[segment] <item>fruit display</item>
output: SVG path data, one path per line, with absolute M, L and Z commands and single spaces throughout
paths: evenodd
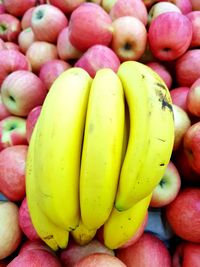
M 200 101 L 199 97 L 200 83 L 200 66 L 199 62 L 200 50 L 200 7 L 199 0 L 69 0 L 0 0 L 0 218 L 0 266 L 17 267 L 38 267 L 42 266 L 61 267 L 125 266 L 130 267 L 199 267 L 200 257 L 200 148 Z

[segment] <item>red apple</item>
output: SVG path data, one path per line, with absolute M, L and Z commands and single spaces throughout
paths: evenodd
M 142 21 L 145 26 L 147 23 L 147 18 L 148 16 L 147 9 L 143 1 L 139 0 L 125 0 L 127 1 L 121 0 L 117 0 L 115 4 L 112 7 L 109 13 L 113 21 L 114 20 L 117 18 L 125 16 L 132 16 L 137 18 Z
M 187 95 L 187 107 L 190 113 L 196 116 L 200 117 L 200 76 L 191 86 L 189 91 Z
M 94 77 L 96 73 L 99 69 L 107 67 L 112 69 L 113 71 L 117 72 L 118 68 L 120 64 L 120 60 L 112 49 L 106 46 L 102 45 L 94 45 L 85 52 L 75 64 L 74 66 L 76 67 L 80 67 L 84 69 L 89 73 L 91 77 Z
M 10 49 L 11 50 L 15 50 L 20 51 L 19 45 L 17 43 L 6 41 L 5 43 L 4 41 L 5 47 L 5 48 L 9 50 Z
M 192 5 L 192 10 L 198 10 L 199 12 L 200 8 L 200 4 L 199 0 L 190 0 L 190 1 Z
M 5 43 L 1 38 L 0 41 L 0 51 L 6 49 Z
M 35 41 L 36 41 L 36 38 L 33 32 L 31 27 L 29 27 L 25 29 L 20 32 L 18 36 L 18 42 L 20 49 L 21 52 L 25 54 L 30 45 Z
M 158 59 L 164 61 L 170 61 L 174 60 L 178 58 L 186 52 L 189 47 L 192 37 L 192 24 L 190 20 L 186 16 L 181 14 L 177 12 L 167 12 L 160 15 L 154 19 L 150 25 L 148 33 L 149 42 L 150 48 L 154 56 Z M 179 27 L 179 31 L 175 30 Z M 159 26 L 162 25 L 162 27 Z
M 1 38 L 5 41 L 13 41 L 13 42 L 17 41 L 18 36 L 21 30 L 21 27 L 20 20 L 14 16 L 6 13 L 2 14 L 0 14 L 0 38 Z
M 181 10 L 182 14 L 184 14 L 184 15 L 192 11 L 192 7 L 191 0 L 169 0 L 173 3 Z
M 107 46 L 110 44 L 112 37 L 112 21 L 108 13 L 100 6 L 96 4 L 92 3 L 84 3 L 81 5 L 72 12 L 69 23 L 69 39 L 73 46 L 74 46 L 79 50 L 83 52 L 92 46 L 97 44 L 101 44 Z
M 31 22 L 32 14 L 35 8 L 36 7 L 32 7 L 28 9 L 23 15 L 21 19 L 21 27 L 23 30 L 27 28 L 31 27 Z
M 192 49 L 190 50 L 189 50 L 178 59 L 176 60 L 175 64 L 176 80 L 179 86 L 183 86 L 190 87 L 200 76 L 200 67 L 199 60 L 198 60 L 200 57 L 200 49 Z
M 118 1 L 116 0 L 102 0 L 101 3 L 101 5 L 106 12 L 109 13 L 114 4 Z
M 0 14 L 6 13 L 6 11 L 4 3 L 3 4 L 2 0 L 0 0 Z
M 30 63 L 32 68 L 32 71 L 38 73 L 40 69 L 43 64 L 50 60 L 56 59 L 58 58 L 57 49 L 56 45 L 53 44 L 48 42 L 42 41 L 36 41 L 31 44 L 26 52 L 26 56 Z
M 68 20 L 64 13 L 58 8 L 52 5 L 46 4 L 42 4 L 44 5 L 38 5 L 34 10 L 32 14 L 31 23 L 31 27 L 35 36 L 38 41 L 44 41 L 52 43 L 56 43 L 58 35 L 62 29 L 66 27 L 68 23 Z
M 199 243 L 200 241 L 200 208 L 199 210 L 200 202 L 200 189 L 196 187 L 190 187 L 188 186 L 180 191 L 178 195 L 175 200 L 168 205 L 167 204 L 166 211 L 166 217 L 175 234 L 179 237 L 185 240 Z
M 2 100 L 7 109 L 13 114 L 19 116 L 27 116 L 30 111 L 35 107 L 39 105 L 42 105 L 45 98 L 47 94 L 47 90 L 44 84 L 38 76 L 33 73 L 29 71 L 22 70 L 18 70 L 13 72 L 6 77 L 2 84 L 1 89 Z
M 61 30 L 58 36 L 57 41 L 57 47 L 59 58 L 63 60 L 78 59 L 82 54 L 82 52 L 75 48 L 71 43 L 69 39 L 69 32 L 68 27 L 66 27 L 62 30 Z
M 40 240 L 36 240 L 32 241 L 28 239 L 23 242 L 21 248 L 20 246 L 19 254 L 23 253 L 29 250 L 44 250 L 52 253 L 52 252 L 51 248 L 46 245 L 40 238 Z
M 190 45 L 190 47 L 199 47 L 200 45 L 200 23 L 199 25 L 200 17 L 200 10 L 198 11 L 194 11 L 190 12 L 186 15 L 189 20 L 191 21 L 193 29 L 192 39 Z
M 42 106 L 38 106 L 34 108 L 29 112 L 29 113 L 26 120 L 26 135 L 28 143 L 30 142 L 31 136 L 35 125 L 40 114 Z
M 3 0 L 5 8 L 7 12 L 8 13 L 16 17 L 20 17 L 30 8 L 35 6 L 37 1 L 38 0 L 19 0 L 21 1 L 15 0 Z
M 1 231 L 0 232 L 0 240 L 1 238 L 0 247 L 0 259 L 4 259 L 12 254 L 19 246 L 22 240 L 22 232 L 19 226 L 18 219 L 18 208 L 17 204 L 14 203 L 9 201 L 0 201 L 0 219 L 1 217 L 0 223 L 0 227 Z
M 70 68 L 71 68 L 71 65 L 63 60 L 57 59 L 53 59 L 55 60 L 51 60 L 43 64 L 40 69 L 39 76 L 40 80 L 43 81 L 44 84 L 47 89 L 48 90 L 49 90 L 51 86 L 56 79 L 61 73 Z
M 74 10 L 83 3 L 86 1 L 84 0 L 72 0 L 74 1 L 68 0 L 49 0 L 49 3 L 52 5 L 57 7 L 61 10 L 66 14 L 69 14 L 73 12 L 73 10 Z
M 172 202 L 175 199 L 179 192 L 181 185 L 181 179 L 178 171 L 176 167 L 172 161 L 170 161 L 166 169 L 164 174 L 159 183 L 155 188 L 153 192 L 150 204 L 151 207 L 156 207 L 156 208 L 165 206 Z
M 30 68 L 29 62 L 28 61 L 25 55 L 20 52 L 16 50 L 1 50 L 0 53 L 1 64 L 0 65 L 0 87 L 5 77 L 6 79 L 7 75 L 16 70 L 29 70 Z
M 187 112 L 187 102 L 186 104 L 187 95 L 189 91 L 190 88 L 188 87 L 177 87 L 172 89 L 171 88 L 170 93 L 172 101 L 173 104 L 178 106 L 180 107 Z
M 146 29 L 144 25 L 138 18 L 131 16 L 124 16 L 118 18 L 114 20 L 112 24 L 113 30 L 113 36 L 112 40 L 111 45 L 112 50 L 114 51 L 121 61 L 136 60 L 138 60 L 143 54 L 146 48 L 147 38 L 147 33 Z
M 7 117 L 11 115 L 11 114 L 5 106 L 3 102 L 2 101 L 2 97 L 0 92 L 0 121 Z
M 165 245 L 159 238 L 154 235 L 150 233 L 145 232 L 136 243 L 126 248 L 118 249 L 116 252 L 116 256 L 129 267 L 151 267 L 149 266 L 158 267 L 171 267 L 171 257 L 169 252 Z

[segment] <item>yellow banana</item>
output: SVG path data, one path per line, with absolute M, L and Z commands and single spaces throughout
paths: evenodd
M 121 172 L 118 191 L 117 193 L 115 205 L 118 210 L 126 210 L 139 201 L 151 193 L 162 177 L 171 156 L 174 140 L 174 126 L 172 104 L 168 89 L 162 79 L 157 74 L 144 64 L 135 61 L 123 63 L 118 70 L 118 74 L 124 86 L 125 93 L 128 104 L 130 115 L 130 133 L 128 146 Z M 136 108 L 134 109 L 135 102 L 131 102 L 131 96 L 127 95 L 140 80 L 145 86 L 140 87 L 140 91 L 145 91 L 146 100 L 145 103 L 142 99 L 138 99 L 139 103 L 145 110 L 145 114 Z M 136 147 L 133 141 L 137 142 L 137 139 L 145 134 L 147 141 L 142 147 L 145 152 L 142 157 L 140 164 L 137 164 L 138 157 Z M 146 124 L 147 130 L 145 133 L 138 127 L 137 120 L 144 120 Z M 127 76 L 131 73 L 137 73 L 137 77 L 133 76 Z M 132 167 L 136 165 L 136 170 Z
M 110 216 L 103 226 L 103 234 L 104 242 L 105 246 L 111 249 L 116 249 L 122 246 L 123 245 L 132 238 L 139 228 L 143 222 L 148 211 L 148 207 L 151 199 L 152 194 L 141 200 L 130 208 L 124 211 L 119 211 L 115 208 L 113 208 L 113 210 Z
M 81 162 L 80 183 L 80 197 L 81 217 L 84 224 L 88 229 L 98 229 L 107 219 L 111 211 L 114 204 L 121 164 L 123 138 L 124 132 L 124 97 L 123 90 L 119 77 L 110 69 L 106 68 L 98 71 L 93 80 L 89 98 L 85 129 L 82 156 Z
M 79 206 L 79 182 L 80 162 L 84 128 L 89 93 L 92 80 L 86 71 L 80 68 L 71 68 L 62 73 L 53 84 L 43 104 L 41 112 L 38 121 L 35 142 L 35 174 L 36 186 L 40 201 L 40 207 L 50 220 L 60 227 L 69 231 L 75 229 L 79 222 L 80 213 Z
M 65 230 L 58 227 L 50 221 L 40 208 L 39 205 L 38 193 L 35 186 L 34 165 L 34 153 L 35 131 L 36 127 L 34 129 L 28 149 L 28 153 L 26 163 L 26 193 L 28 206 L 31 219 L 34 227 L 39 236 L 51 249 L 56 250 L 59 248 L 63 249 L 67 247 L 69 233 Z

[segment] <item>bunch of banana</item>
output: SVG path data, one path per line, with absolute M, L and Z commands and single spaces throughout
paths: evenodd
M 53 84 L 43 104 L 40 115 L 32 135 L 27 158 L 26 179 L 27 200 L 31 218 L 34 226 L 39 235 L 53 250 L 66 247 L 70 233 L 79 245 L 87 244 L 95 235 L 98 229 L 103 227 L 103 237 L 106 246 L 113 249 L 117 248 L 125 243 L 137 232 L 147 213 L 152 192 L 162 177 L 170 159 L 174 140 L 174 129 L 170 95 L 166 86 L 159 76 L 148 67 L 139 62 L 132 61 L 122 63 L 117 73 L 107 68 L 99 70 L 93 80 L 82 68 L 71 68 L 62 73 Z

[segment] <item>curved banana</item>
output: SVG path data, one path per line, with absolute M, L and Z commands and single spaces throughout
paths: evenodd
M 78 226 L 80 214 L 79 205 L 79 182 L 80 162 L 84 128 L 89 93 L 92 80 L 88 73 L 83 69 L 74 67 L 63 72 L 56 80 L 53 84 L 43 104 L 41 112 L 38 121 L 35 142 L 35 174 L 36 186 L 40 201 L 40 207 L 50 220 L 60 227 L 69 231 L 74 229 Z
M 39 236 L 51 249 L 56 250 L 60 248 L 65 249 L 68 243 L 69 232 L 56 226 L 56 225 L 52 223 L 39 207 L 39 201 L 36 186 L 35 188 L 34 163 L 34 153 L 35 131 L 35 127 L 34 129 L 29 146 L 28 151 L 26 163 L 26 192 L 27 202 L 31 219 L 34 227 Z
M 103 226 L 103 234 L 104 242 L 105 246 L 111 249 L 116 249 L 122 246 L 123 245 L 132 238 L 139 228 L 143 222 L 148 211 L 148 209 L 152 194 L 150 194 L 150 195 L 143 199 L 138 202 L 130 208 L 127 210 L 123 211 L 119 211 L 115 208 L 113 208 L 113 210 L 110 216 Z
M 116 198 L 115 207 L 119 210 L 126 210 L 139 201 L 151 193 L 162 177 L 164 173 L 171 156 L 174 140 L 174 124 L 172 106 L 170 95 L 168 89 L 162 79 L 157 74 L 144 64 L 135 61 L 122 63 L 118 71 L 118 75 L 123 83 L 130 114 L 130 133 L 128 146 L 121 172 L 118 191 Z M 138 99 L 139 103 L 145 110 L 145 114 L 135 107 L 134 109 L 135 102 L 133 102 L 129 93 L 137 85 L 137 80 L 144 84 L 144 86 L 140 87 L 140 91 L 145 91 L 146 102 L 144 102 L 140 99 Z M 140 164 L 137 164 L 138 158 L 141 154 L 137 155 L 137 145 L 134 144 L 134 139 L 137 144 L 137 139 L 145 134 L 148 142 L 140 144 L 145 152 L 142 157 Z M 138 129 L 138 120 L 145 121 L 147 129 L 145 133 L 140 129 Z M 130 73 L 137 73 L 137 77 L 130 76 Z M 132 167 L 136 165 L 136 170 Z
M 88 104 L 82 154 L 80 178 L 80 196 L 81 218 L 85 226 L 89 229 L 98 229 L 107 219 L 113 207 L 116 193 L 121 164 L 124 129 L 124 98 L 123 89 L 120 80 L 113 70 L 106 68 L 98 71 L 92 83 Z

